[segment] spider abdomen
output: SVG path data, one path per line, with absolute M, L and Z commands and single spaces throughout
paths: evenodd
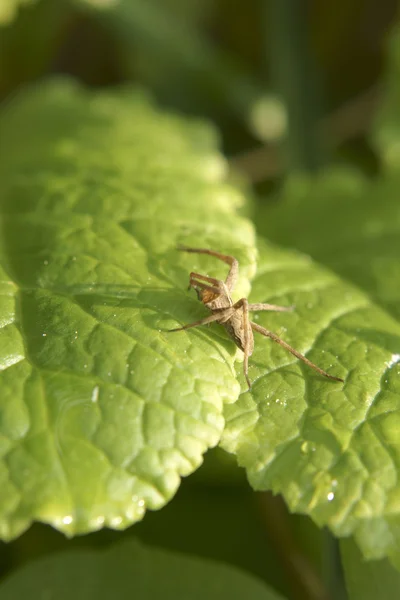
M 246 347 L 245 338 L 245 333 L 244 329 L 238 329 L 234 322 L 234 317 L 233 317 L 222 324 L 226 330 L 228 334 L 239 348 L 244 352 Z M 254 339 L 252 331 L 249 325 L 247 333 L 247 351 L 249 356 L 253 353 L 254 345 Z

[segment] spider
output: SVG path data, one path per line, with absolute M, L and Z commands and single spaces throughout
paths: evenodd
M 273 311 L 286 312 L 294 310 L 292 306 L 286 307 L 263 303 L 249 304 L 247 299 L 243 298 L 233 303 L 231 295 L 238 278 L 239 264 L 235 258 L 209 249 L 179 246 L 178 250 L 193 253 L 206 254 L 217 258 L 231 266 L 225 282 L 194 272 L 190 272 L 189 289 L 194 288 L 200 301 L 211 311 L 211 315 L 198 321 L 170 330 L 172 332 L 180 331 L 199 326 L 216 322 L 224 326 L 228 334 L 244 354 L 243 370 L 250 391 L 251 383 L 248 374 L 248 360 L 254 349 L 254 343 L 253 330 L 271 339 L 287 350 L 321 375 L 335 381 L 344 382 L 341 378 L 332 376 L 316 365 L 274 333 L 249 320 L 249 311 Z

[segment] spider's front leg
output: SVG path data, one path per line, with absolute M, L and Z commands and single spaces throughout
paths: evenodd
M 190 272 L 189 283 L 188 289 L 194 288 L 195 290 L 199 290 L 203 291 L 207 290 L 215 294 L 225 294 L 225 284 L 220 280 L 204 275 L 194 272 Z
M 168 332 L 173 332 L 180 331 L 199 326 L 209 324 L 216 321 L 224 322 L 225 320 L 229 319 L 232 314 L 234 310 L 230 307 L 226 309 L 220 309 L 215 312 L 211 315 L 200 320 L 180 327 L 168 330 Z
M 227 277 L 225 283 L 228 292 L 232 292 L 234 288 L 238 278 L 239 266 L 237 259 L 232 256 L 223 254 L 219 252 L 213 250 L 202 248 L 195 248 L 183 246 L 178 246 L 179 250 L 191 253 L 196 253 L 209 255 L 214 257 L 224 262 L 230 266 L 230 269 Z
M 193 288 L 196 290 L 199 300 L 211 310 L 225 308 L 232 306 L 232 301 L 225 283 L 223 281 L 200 274 L 192 272 L 190 275 L 189 288 Z

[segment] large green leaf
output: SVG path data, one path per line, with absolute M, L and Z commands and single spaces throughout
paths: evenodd
M 357 546 L 351 538 L 340 542 L 342 562 L 345 574 L 349 600 L 376 600 L 380 598 L 387 600 L 397 600 L 400 595 L 400 574 L 390 563 L 387 558 L 379 561 L 366 561 L 362 556 Z
M 400 319 L 400 204 L 398 200 L 400 185 L 400 171 L 370 180 L 358 173 L 349 169 L 331 168 L 316 176 L 297 175 L 290 178 L 283 190 L 279 203 L 266 203 L 260 206 L 256 221 L 261 232 L 271 240 L 289 247 L 298 249 L 309 254 L 317 261 L 327 266 L 343 278 L 362 289 L 373 301 L 392 314 L 396 319 Z
M 233 367 L 235 348 L 217 328 L 170 334 L 166 329 L 201 318 L 206 311 L 186 290 L 189 271 L 198 269 L 223 277 L 227 265 L 202 257 L 177 252 L 177 243 L 223 248 L 241 259 L 241 291 L 248 290 L 247 278 L 254 269 L 254 237 L 251 225 L 236 214 L 243 197 L 223 182 L 224 162 L 215 149 L 215 135 L 207 126 L 160 113 L 140 94 L 129 92 L 90 94 L 67 82 L 55 82 L 24 93 L 4 110 L 1 123 L 1 239 L 0 452 L 0 532 L 5 539 L 17 535 L 34 519 L 50 523 L 71 535 L 105 526 L 122 527 L 141 518 L 146 508 L 158 509 L 176 492 L 180 477 L 197 469 L 207 448 L 218 444 L 224 424 L 222 403 L 235 401 L 240 390 Z
M 112 598 L 119 599 L 131 597 L 152 600 L 156 598 L 167 600 L 183 599 L 188 600 L 219 600 L 223 599 L 242 600 L 249 598 L 256 600 L 278 600 L 283 598 L 258 579 L 234 567 L 212 561 L 149 547 L 131 541 L 117 544 L 106 551 L 83 551 L 67 552 L 31 563 L 13 574 L 0 585 L 0 593 L 2 600 L 21 600 L 27 597 L 37 600 L 47 597 L 59 600 L 100 600 Z
M 328 525 L 336 535 L 344 536 L 353 533 L 367 556 L 381 556 L 394 550 L 397 539 L 391 527 L 399 517 L 400 501 L 398 436 L 400 429 L 400 353 L 400 324 L 387 312 L 376 306 L 368 295 L 302 255 L 279 249 L 260 241 L 260 260 L 250 299 L 259 302 L 268 301 L 285 305 L 295 304 L 296 310 L 292 314 L 260 313 L 258 322 L 267 328 L 281 333 L 281 337 L 331 374 L 345 379 L 344 385 L 323 378 L 271 341 L 258 336 L 250 368 L 250 378 L 254 381 L 251 391 L 241 395 L 236 403 L 225 407 L 226 425 L 222 445 L 229 451 L 236 453 L 240 464 L 246 467 L 250 482 L 255 489 L 281 492 L 292 510 L 310 515 L 320 525 Z
M 292 175 L 280 193 L 280 202 L 260 204 L 256 220 L 260 231 L 271 240 L 307 253 L 331 271 L 328 291 L 339 312 L 324 334 L 324 346 L 335 351 L 349 372 L 343 394 L 338 394 L 327 381 L 320 390 L 308 385 L 294 409 L 299 415 L 292 418 L 288 434 L 301 443 L 299 448 L 295 439 L 274 450 L 280 457 L 276 465 L 286 464 L 295 473 L 293 482 L 271 467 L 267 480 L 274 488 L 283 490 L 292 508 L 310 513 L 319 522 L 328 524 L 341 536 L 352 532 L 365 555 L 372 557 L 390 556 L 395 563 L 399 563 L 400 535 L 399 439 L 400 429 L 399 399 L 400 384 L 400 205 L 398 200 L 400 189 L 398 108 L 400 63 L 400 35 L 394 35 L 391 44 L 392 55 L 387 97 L 374 134 L 376 144 L 382 156 L 384 168 L 382 174 L 371 180 L 351 169 L 329 168 L 316 176 Z M 305 465 L 308 476 L 299 488 L 298 480 L 302 475 L 302 466 L 310 450 L 314 458 Z M 322 299 L 316 296 L 319 306 L 323 307 Z M 332 271 L 341 278 L 341 282 L 332 276 Z

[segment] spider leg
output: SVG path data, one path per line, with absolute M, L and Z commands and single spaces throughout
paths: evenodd
M 214 292 L 222 294 L 226 292 L 226 286 L 224 282 L 220 280 L 203 275 L 195 272 L 191 272 L 189 282 L 189 289 L 193 287 L 196 288 L 196 286 L 202 289 L 206 289 Z M 206 282 L 212 285 L 206 285 L 202 282 Z
M 229 318 L 229 315 L 225 313 L 233 313 L 233 312 L 230 306 L 225 309 L 221 309 L 211 315 L 200 320 L 180 327 L 168 330 L 168 332 L 173 332 L 180 331 L 199 326 L 208 324 L 225 318 Z
M 227 277 L 225 281 L 226 286 L 229 292 L 233 290 L 238 278 L 239 265 L 238 261 L 234 257 L 217 252 L 209 249 L 199 248 L 192 248 L 184 246 L 178 246 L 178 250 L 193 253 L 206 254 L 217 258 L 230 265 L 230 269 Z
M 251 311 L 271 311 L 286 312 L 290 312 L 294 310 L 294 306 L 286 306 L 288 307 L 271 304 L 265 303 L 257 303 L 255 304 L 248 304 L 248 310 Z
M 244 369 L 244 373 L 248 386 L 249 391 L 251 387 L 251 382 L 248 375 L 248 362 L 250 351 L 249 328 L 250 324 L 249 319 L 249 314 L 248 303 L 247 299 L 242 299 L 243 320 L 244 338 L 244 364 L 243 362 Z
M 218 296 L 224 293 L 224 290 L 219 287 L 208 285 L 202 282 L 194 280 L 191 279 L 189 285 L 189 289 L 191 288 L 203 290 L 206 290 Z M 218 280 L 216 280 L 217 282 L 218 284 Z M 222 283 L 224 282 L 219 282 Z
M 243 364 L 244 373 L 248 386 L 248 390 L 252 389 L 251 388 L 252 383 L 251 382 L 248 375 L 248 361 L 249 357 L 247 353 L 245 351 L 244 355 L 244 359 Z
M 252 336 L 249 318 L 249 306 L 248 302 L 246 298 L 242 298 L 234 304 L 232 308 L 237 310 L 241 308 L 242 310 L 243 319 L 242 323 L 243 331 L 243 348 L 244 356 L 243 367 L 244 375 L 248 385 L 249 391 L 251 387 L 251 382 L 248 375 L 248 368 L 249 356 L 251 355 L 253 348 Z
M 190 272 L 190 280 L 194 280 L 197 279 L 210 283 L 214 285 L 218 285 L 223 283 L 221 280 L 204 275 L 199 273 L 194 272 Z
M 268 330 L 253 322 L 250 322 L 251 328 L 261 334 L 271 339 L 277 343 L 292 354 L 297 358 L 301 360 L 310 367 L 320 374 L 332 380 L 339 381 L 343 383 L 344 381 L 343 379 L 331 375 L 313 363 L 303 355 L 288 344 L 274 333 Z

